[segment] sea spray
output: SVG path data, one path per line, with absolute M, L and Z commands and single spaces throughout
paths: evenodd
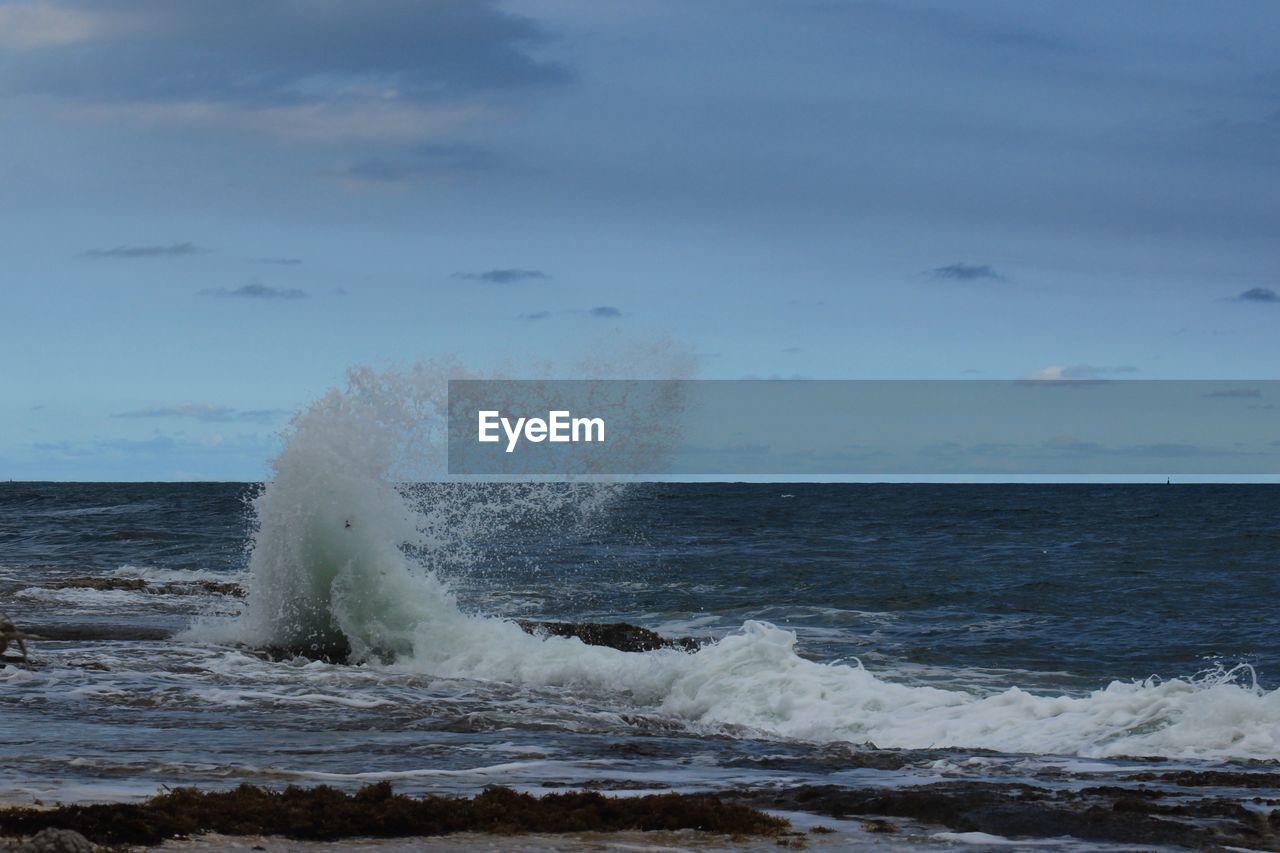
M 409 651 L 388 626 L 415 623 L 431 616 L 430 604 L 446 593 L 431 573 L 414 571 L 400 547 L 419 538 L 414 516 L 388 480 L 414 431 L 429 428 L 430 419 L 412 420 L 436 400 L 405 395 L 410 387 L 431 388 L 429 383 L 417 386 L 365 370 L 352 371 L 345 391 L 332 390 L 295 419 L 286 447 L 272 463 L 274 475 L 255 501 L 256 526 L 249 568 L 248 605 L 239 624 L 240 639 L 251 644 L 319 651 L 347 647 L 356 658 Z M 394 406 L 384 405 L 390 397 L 400 401 Z
M 518 524 L 579 523 L 599 513 L 619 489 L 610 483 L 509 483 L 467 486 L 446 481 L 448 379 L 476 377 L 454 362 L 423 362 L 408 370 L 351 369 L 344 388 L 332 390 L 293 419 L 283 451 L 272 462 L 273 476 L 253 502 L 255 525 L 250 554 L 247 607 L 225 638 L 260 647 L 273 647 L 354 660 L 391 660 L 413 652 L 422 625 L 451 635 L 467 625 L 443 576 L 482 563 L 488 543 Z M 680 376 L 690 368 L 687 354 L 673 346 L 622 350 L 616 362 L 601 359 L 578 369 L 627 376 L 647 369 L 664 376 Z
M 611 486 L 566 490 L 535 484 L 471 487 L 414 484 L 440 473 L 444 381 L 455 367 L 423 367 L 402 375 L 353 370 L 346 389 L 331 392 L 296 419 L 288 445 L 274 464 L 275 475 L 258 498 L 247 609 L 232 629 L 238 642 L 304 649 L 343 648 L 355 659 L 402 670 L 574 692 L 607 709 L 643 708 L 707 731 L 815 741 L 873 742 L 880 747 L 949 747 L 1092 756 L 1140 755 L 1280 759 L 1280 692 L 1266 692 L 1228 672 L 1198 678 L 1119 682 L 1080 696 L 1041 696 L 1015 687 L 993 694 L 893 683 L 857 666 L 815 663 L 796 654 L 794 634 L 764 622 L 749 621 L 737 632 L 692 654 L 669 650 L 635 654 L 586 645 L 574 638 L 529 636 L 511 621 L 461 612 L 441 572 L 484 551 L 484 539 L 504 534 L 518 518 L 554 519 L 580 505 L 606 506 Z

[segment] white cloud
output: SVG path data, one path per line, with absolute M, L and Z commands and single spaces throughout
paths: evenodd
M 197 403 L 185 403 L 171 406 L 146 408 L 117 413 L 112 417 L 137 419 L 146 418 L 189 418 L 209 422 L 247 421 L 254 422 L 269 422 L 283 417 L 290 413 L 284 410 L 242 410 L 217 404 Z
M 1098 366 L 1087 364 L 1078 364 L 1069 366 L 1051 366 L 1040 369 L 1026 378 L 1031 380 L 1042 381 L 1058 381 L 1065 380 L 1069 381 L 1096 380 L 1108 377 L 1139 372 L 1138 368 L 1130 366 Z
M 298 142 L 351 142 L 389 140 L 415 140 L 442 135 L 474 123 L 499 117 L 502 113 L 497 107 L 480 103 L 427 104 L 396 100 L 353 100 L 274 106 L 223 101 L 189 100 L 166 102 L 125 101 L 108 103 L 74 102 L 63 104 L 59 111 L 66 120 L 85 119 L 95 121 L 125 121 L 161 127 L 220 129 Z
M 90 40 L 103 34 L 105 28 L 103 20 L 92 14 L 39 0 L 35 2 L 0 5 L 0 48 L 19 50 L 34 50 L 68 45 Z

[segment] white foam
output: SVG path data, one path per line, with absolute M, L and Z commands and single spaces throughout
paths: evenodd
M 141 591 L 83 588 L 70 587 L 66 588 L 31 587 L 22 589 L 15 593 L 15 597 L 28 600 L 68 605 L 80 610 L 109 611 L 135 607 L 140 603 L 156 597 Z
M 202 582 L 233 583 L 243 582 L 249 574 L 243 571 L 219 571 L 199 569 L 175 569 L 125 564 L 120 567 L 107 573 L 111 577 L 126 579 L 140 579 L 150 583 L 166 584 L 164 583 L 191 584 Z

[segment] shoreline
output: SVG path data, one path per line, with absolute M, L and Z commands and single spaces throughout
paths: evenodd
M 1030 783 L 970 780 L 891 787 L 805 785 L 732 791 L 609 796 L 593 791 L 571 791 L 534 796 L 495 786 L 471 797 L 397 795 L 388 783 L 370 785 L 350 794 L 325 786 L 272 790 L 246 784 L 229 791 L 172 790 L 142 803 L 0 806 L 0 839 L 25 837 L 47 828 L 74 829 L 96 844 L 123 844 L 159 850 L 226 850 L 229 837 L 248 850 L 251 839 L 271 839 L 270 850 L 403 849 L 462 849 L 482 844 L 498 849 L 606 849 L 611 845 L 659 844 L 700 849 L 750 849 L 880 843 L 890 846 L 938 841 L 1050 843 L 1072 839 L 1084 844 L 1177 846 L 1199 849 L 1241 848 L 1280 851 L 1280 769 L 1256 771 L 1153 771 L 1129 774 L 1112 782 L 1057 790 Z

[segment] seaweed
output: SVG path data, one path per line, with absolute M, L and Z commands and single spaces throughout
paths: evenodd
M 85 576 L 62 579 L 44 584 L 49 589 L 90 589 L 102 591 L 135 591 L 155 594 L 174 595 L 215 594 L 237 597 L 245 597 L 245 589 L 237 583 L 206 580 L 152 584 L 141 578 L 90 577 Z
M 229 835 L 276 835 L 305 840 L 331 840 L 355 837 L 411 837 L 473 832 L 500 834 L 677 830 L 692 829 L 731 835 L 777 836 L 789 823 L 742 804 L 727 802 L 710 795 L 668 794 L 613 798 L 590 792 L 556 793 L 538 797 L 495 786 L 469 799 L 428 795 L 418 798 L 397 794 L 386 782 L 364 787 L 352 795 L 325 785 L 309 789 L 291 786 L 280 792 L 245 783 L 230 791 L 213 792 L 181 787 L 141 803 L 66 805 L 51 809 L 13 808 L 0 811 L 0 835 L 28 835 L 47 828 L 71 829 L 100 844 L 157 844 L 165 839 L 211 832 Z

